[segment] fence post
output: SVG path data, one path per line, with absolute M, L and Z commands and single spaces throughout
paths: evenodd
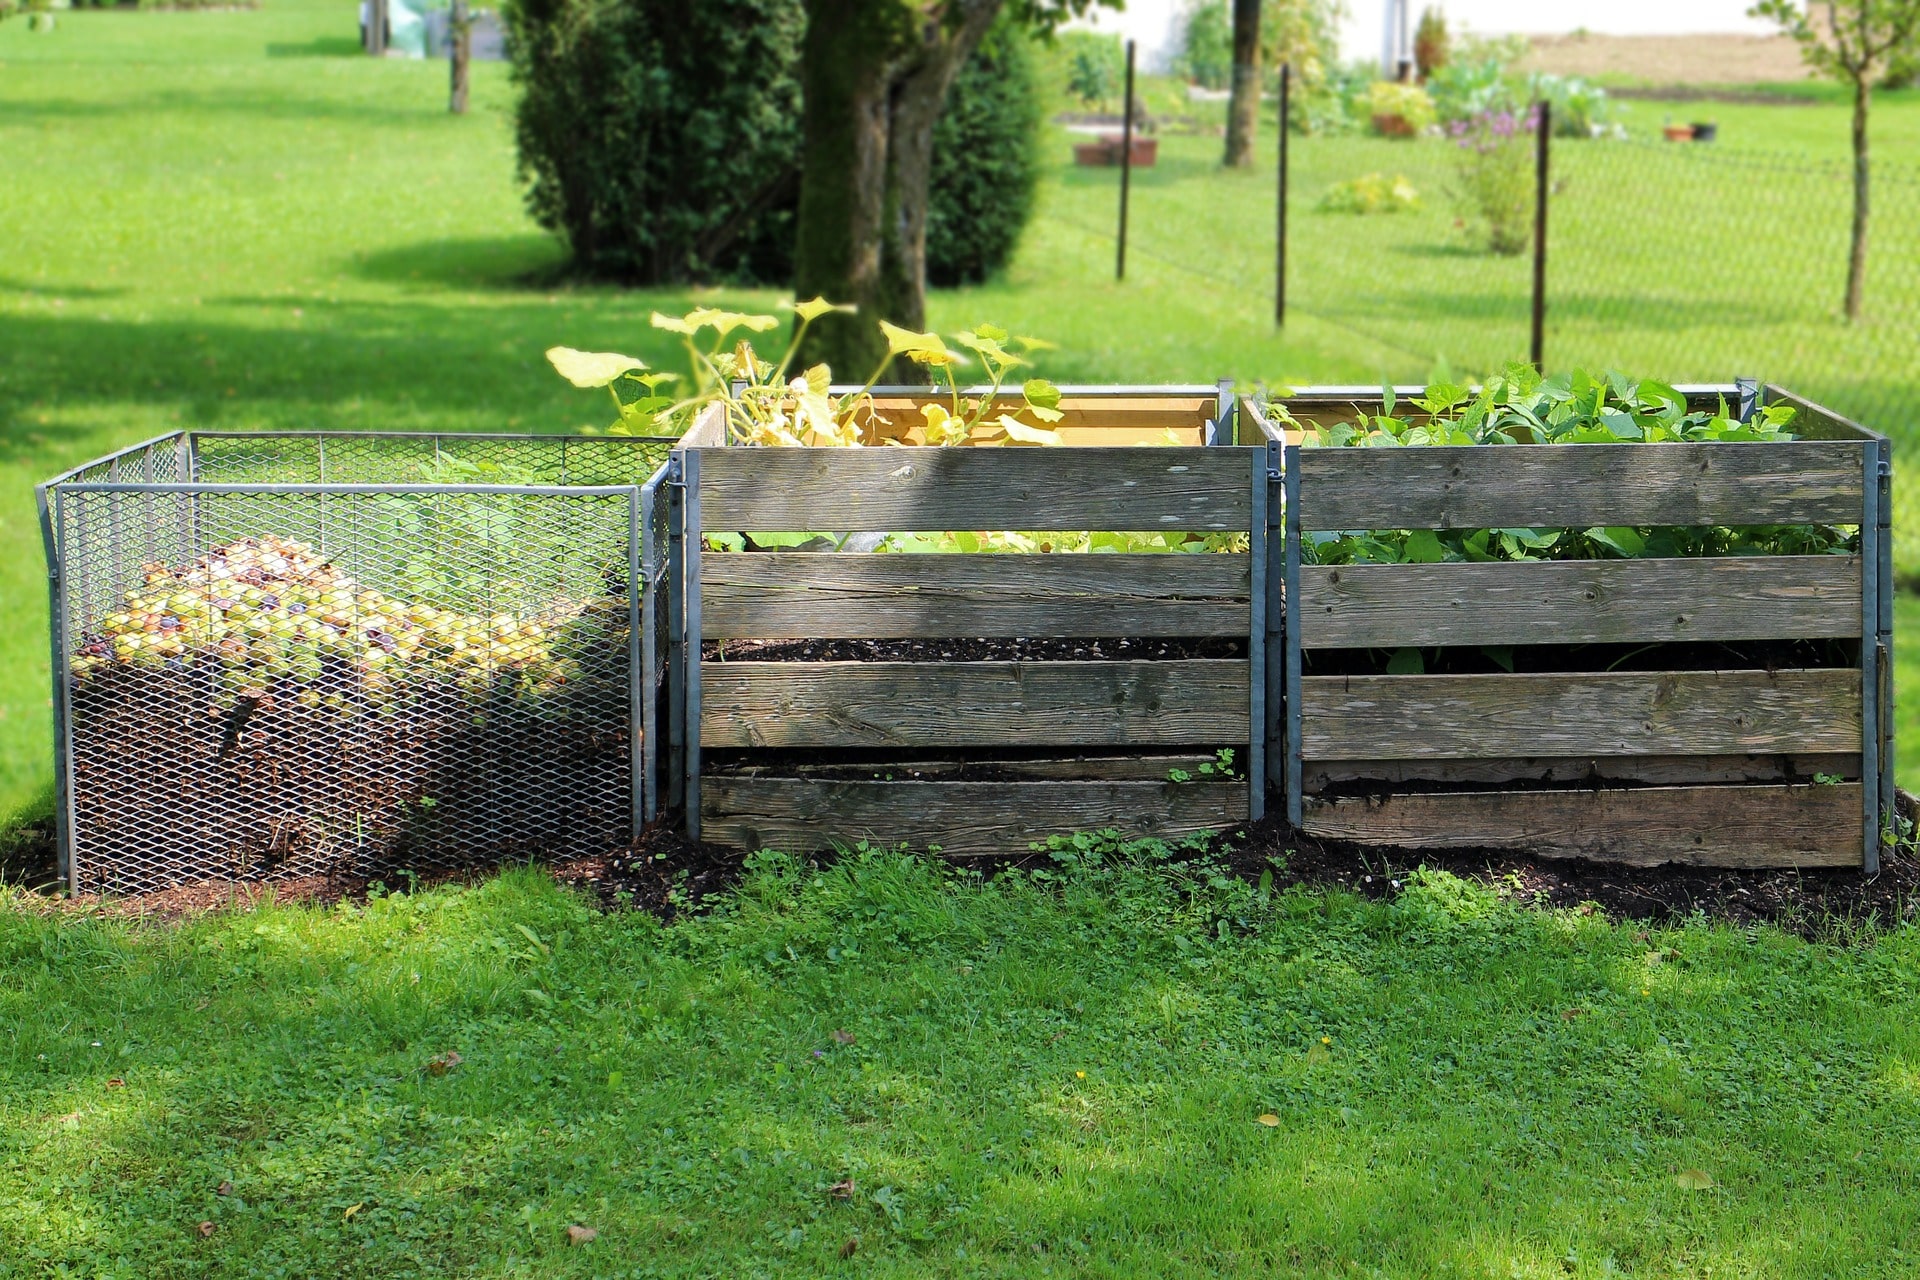
M 1544 324 L 1545 308 L 1551 120 L 1551 104 L 1543 100 L 1536 104 L 1538 115 L 1536 129 L 1536 197 L 1534 237 L 1530 359 L 1535 368 L 1544 371 Z
M 1129 195 L 1132 152 L 1135 79 L 1135 42 L 1131 39 L 1126 42 L 1126 63 L 1123 106 L 1123 124 L 1118 236 L 1117 241 L 1116 281 L 1124 281 L 1127 239 Z
M 1280 77 L 1279 102 L 1276 252 L 1275 327 L 1284 327 L 1286 312 L 1287 227 L 1289 171 L 1289 134 L 1291 63 L 1282 63 Z

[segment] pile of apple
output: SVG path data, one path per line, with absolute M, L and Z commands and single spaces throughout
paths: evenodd
M 144 587 L 128 593 L 120 610 L 105 616 L 74 657 L 70 670 L 79 681 L 116 666 L 174 670 L 215 663 L 219 689 L 227 693 L 284 688 L 302 705 L 344 708 L 356 700 L 377 704 L 390 699 L 411 679 L 430 677 L 475 692 L 486 691 L 507 675 L 531 690 L 563 686 L 578 670 L 570 622 L 581 617 L 579 606 L 557 605 L 535 618 L 503 613 L 478 615 L 404 601 L 359 584 L 306 543 L 268 536 L 232 541 L 177 569 L 157 562 L 144 566 Z

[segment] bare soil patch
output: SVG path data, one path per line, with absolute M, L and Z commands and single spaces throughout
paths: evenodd
M 1794 42 L 1785 36 L 1715 33 L 1672 36 L 1626 36 L 1583 34 L 1532 36 L 1532 49 L 1519 65 L 1522 70 L 1590 78 L 1625 79 L 1638 86 L 1697 90 L 1709 86 L 1733 86 L 1806 79 L 1807 71 Z

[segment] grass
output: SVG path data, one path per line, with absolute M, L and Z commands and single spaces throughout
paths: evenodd
M 1920 1266 L 1919 949 L 1912 929 L 1840 946 L 1704 924 L 1645 932 L 1580 913 L 1531 913 L 1443 874 L 1422 874 L 1390 905 L 1336 893 L 1273 893 L 1199 869 L 1086 867 L 982 882 L 911 859 L 868 854 L 815 870 L 769 858 L 716 914 L 665 928 L 644 914 L 599 915 L 536 873 L 331 909 L 269 907 L 165 928 L 1 910 L 0 1275 L 657 1276 L 1901 1276 Z M 597 1240 L 569 1246 L 568 1225 L 594 1228 Z
M 0 634 L 0 816 L 44 805 L 50 773 L 44 578 L 31 484 L 108 449 L 174 429 L 298 427 L 565 431 L 600 422 L 602 400 L 560 383 L 539 355 L 554 342 L 672 359 L 645 323 L 651 309 L 682 309 L 694 294 L 528 284 L 559 265 L 560 249 L 526 219 L 514 180 L 507 80 L 496 63 L 476 67 L 472 115 L 447 115 L 445 67 L 357 57 L 351 0 L 268 0 L 260 10 L 192 13 L 68 11 L 48 36 L 13 21 L 0 28 L 0 221 L 8 230 L 0 271 L 0 596 L 11 608 Z M 1134 243 L 1125 285 L 1112 282 L 1114 174 L 1072 170 L 1065 137 L 1053 136 L 1041 215 L 1004 280 L 932 298 L 932 319 L 947 329 L 991 319 L 1060 343 L 1041 371 L 1058 379 L 1131 382 L 1210 380 L 1360 382 L 1424 377 L 1456 336 L 1461 370 L 1518 353 L 1524 341 L 1523 265 L 1466 256 L 1434 240 L 1435 188 L 1424 221 L 1337 220 L 1296 207 L 1295 312 L 1283 336 L 1269 324 L 1269 177 L 1218 173 L 1212 137 L 1166 137 L 1162 166 L 1136 175 Z M 1605 357 L 1678 377 L 1731 375 L 1754 318 L 1658 290 L 1660 324 L 1634 326 Z M 1845 112 L 1825 106 L 1715 108 L 1730 139 L 1791 120 L 1792 144 L 1838 155 Z M 1357 140 L 1344 152 L 1302 145 L 1300 189 L 1409 160 L 1395 144 Z M 1912 96 L 1881 100 L 1882 138 L 1908 137 L 1920 119 Z M 1752 271 L 1798 250 L 1787 243 L 1746 250 Z M 775 301 L 765 292 L 723 296 L 758 308 Z M 1913 382 L 1910 359 L 1892 375 Z M 1883 200 L 1888 227 L 1902 212 Z

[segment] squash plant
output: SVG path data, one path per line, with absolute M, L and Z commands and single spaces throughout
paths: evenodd
M 628 355 L 553 347 L 545 353 L 558 372 L 579 388 L 606 388 L 618 414 L 608 431 L 615 434 L 681 433 L 712 404 L 724 405 L 729 442 L 733 444 L 798 447 L 847 447 L 906 444 L 907 431 L 877 414 L 871 391 L 894 358 L 904 356 L 944 381 L 945 403 L 931 402 L 920 409 L 927 445 L 1058 445 L 1061 437 L 1045 424 L 1059 421 L 1059 390 L 1043 378 L 1026 379 L 1021 386 L 1022 406 L 1014 414 L 1002 411 L 1000 392 L 1011 372 L 1029 363 L 1021 353 L 1046 345 L 985 323 L 952 336 L 955 343 L 977 357 L 989 380 L 985 395 L 963 395 L 956 372 L 969 359 L 936 333 L 913 331 L 880 321 L 888 353 L 857 392 L 834 395 L 832 369 L 820 363 L 795 373 L 793 366 L 807 327 L 824 315 L 853 308 L 816 299 L 791 305 L 796 320 L 785 351 L 777 361 L 760 356 L 750 337 L 733 338 L 735 332 L 766 333 L 781 325 L 778 317 L 700 308 L 676 317 L 653 312 L 653 327 L 682 336 L 687 354 L 689 394 L 677 399 L 663 391 L 681 375 L 649 370 L 645 362 Z M 619 391 L 625 383 L 637 384 L 642 392 L 628 400 Z
M 1403 407 L 1390 388 L 1384 389 L 1382 412 L 1327 426 L 1301 426 L 1279 405 L 1269 411 L 1303 431 L 1303 447 L 1523 446 L 1537 444 L 1787 441 L 1796 410 L 1786 405 L 1764 406 L 1747 422 L 1734 417 L 1723 397 L 1711 411 L 1688 410 L 1684 396 L 1667 384 L 1611 372 L 1596 375 L 1579 371 L 1546 379 L 1529 365 L 1516 363 L 1475 392 L 1453 384 L 1435 384 Z M 1791 526 L 1633 527 L 1322 531 L 1305 535 L 1302 551 L 1305 561 L 1320 564 L 1503 561 L 1766 554 L 1850 554 L 1858 548 L 1856 527 L 1795 524 Z

